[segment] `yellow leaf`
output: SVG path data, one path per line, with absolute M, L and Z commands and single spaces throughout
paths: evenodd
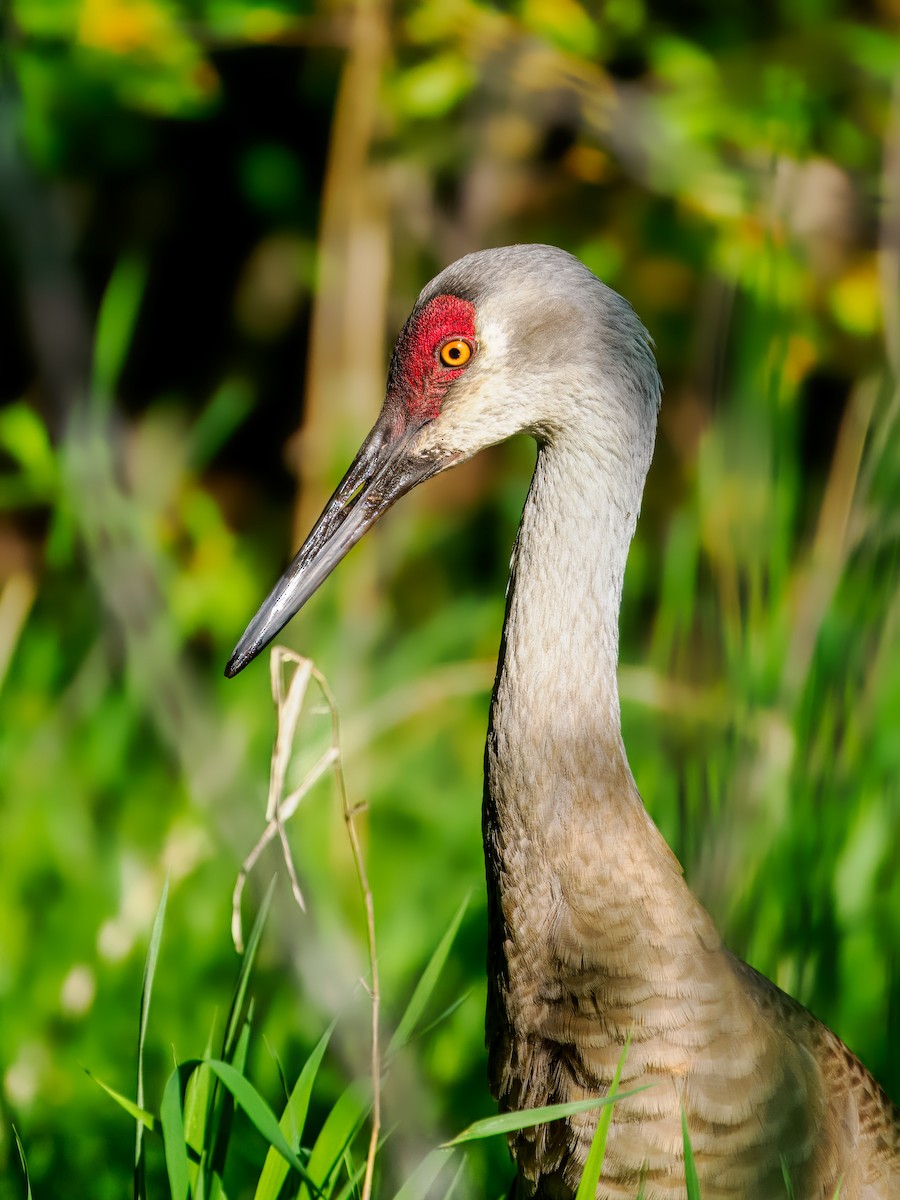
M 78 39 L 83 45 L 122 55 L 143 51 L 155 54 L 164 53 L 178 36 L 177 28 L 169 10 L 152 0 L 84 0 L 78 24 Z
M 871 334 L 879 328 L 881 320 L 881 303 L 877 265 L 874 256 L 852 269 L 836 282 L 831 291 L 831 308 L 838 323 L 849 332 L 860 335 Z
M 599 30 L 586 11 L 574 0 L 526 0 L 521 13 L 526 26 L 560 48 L 589 58 L 597 53 L 599 45 Z

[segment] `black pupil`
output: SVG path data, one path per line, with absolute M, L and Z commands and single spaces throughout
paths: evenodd
M 451 359 L 456 360 L 460 357 L 461 353 L 459 346 L 453 346 L 448 349 L 448 355 Z

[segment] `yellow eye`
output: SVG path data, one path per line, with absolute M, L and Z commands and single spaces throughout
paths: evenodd
M 445 366 L 453 368 L 465 365 L 471 357 L 472 349 L 468 342 L 462 339 L 452 339 L 441 346 L 439 353 L 440 360 Z

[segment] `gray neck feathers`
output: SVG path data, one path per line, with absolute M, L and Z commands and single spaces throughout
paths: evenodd
M 623 438 L 621 422 L 573 423 L 541 447 L 513 555 L 501 657 L 494 693 L 487 750 L 484 826 L 488 876 L 506 897 L 535 893 L 534 935 L 560 895 L 588 894 L 590 911 L 616 908 L 628 929 L 654 944 L 675 938 L 681 948 L 719 944 L 709 919 L 687 890 L 678 863 L 645 810 L 632 777 L 622 741 L 617 681 L 618 623 L 625 566 L 653 444 L 652 431 L 633 405 L 633 436 Z M 616 950 L 617 930 L 591 926 L 591 950 L 597 963 Z
M 503 737 L 509 762 L 519 762 L 524 792 L 546 796 L 555 807 L 563 794 L 556 788 L 527 788 L 527 780 L 548 771 L 565 770 L 597 781 L 608 769 L 628 771 L 621 740 L 617 674 L 619 614 L 625 568 L 653 446 L 656 411 L 648 422 L 647 405 L 603 400 L 602 409 L 595 394 L 588 403 L 575 394 L 570 404 L 570 422 L 541 445 L 513 556 L 502 655 L 492 714 L 493 731 Z

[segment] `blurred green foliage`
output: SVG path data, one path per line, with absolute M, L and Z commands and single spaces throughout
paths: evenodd
M 418 290 L 438 266 L 477 246 L 536 240 L 562 244 L 633 301 L 655 338 L 666 387 L 659 444 L 626 583 L 621 660 L 625 739 L 643 798 L 732 946 L 832 1025 L 896 1097 L 900 1092 L 900 556 L 900 320 L 900 41 L 895 0 L 858 8 L 832 0 L 772 5 L 559 0 L 288 3 L 224 0 L 14 0 L 5 15 L 0 104 L 0 745 L 0 1172 L 3 1194 L 24 1194 L 11 1122 L 22 1134 L 35 1195 L 119 1196 L 130 1183 L 133 1129 L 80 1067 L 131 1095 L 142 958 L 165 875 L 172 882 L 144 1063 L 148 1096 L 157 1103 L 171 1058 L 199 1057 L 237 968 L 228 930 L 231 883 L 262 825 L 274 722 L 262 665 L 229 684 L 220 675 L 233 643 L 376 413 L 389 345 Z M 428 485 L 362 544 L 285 636 L 327 673 L 342 710 L 349 790 L 369 807 L 366 848 L 376 907 L 385 1021 L 390 1030 L 464 893 L 474 897 L 439 989 L 438 1008 L 465 997 L 395 1068 L 387 1086 L 384 1179 L 398 1183 L 440 1138 L 491 1112 L 482 1047 L 484 912 L 479 816 L 481 751 L 508 557 L 533 452 L 515 443 Z M 281 881 L 256 973 L 257 1024 L 292 1079 L 335 1014 L 340 1016 L 310 1115 L 318 1122 L 367 1062 L 364 923 L 340 810 L 325 785 L 302 807 L 292 831 L 309 913 L 296 912 Z M 468 1153 L 466 1194 L 499 1195 L 509 1171 L 502 1148 L 485 1142 Z M 249 1133 L 230 1169 L 229 1194 L 246 1195 L 265 1150 Z M 280 1070 L 260 1039 L 251 1050 L 253 1080 L 279 1110 Z M 150 1194 L 164 1194 L 162 1155 L 148 1143 Z

